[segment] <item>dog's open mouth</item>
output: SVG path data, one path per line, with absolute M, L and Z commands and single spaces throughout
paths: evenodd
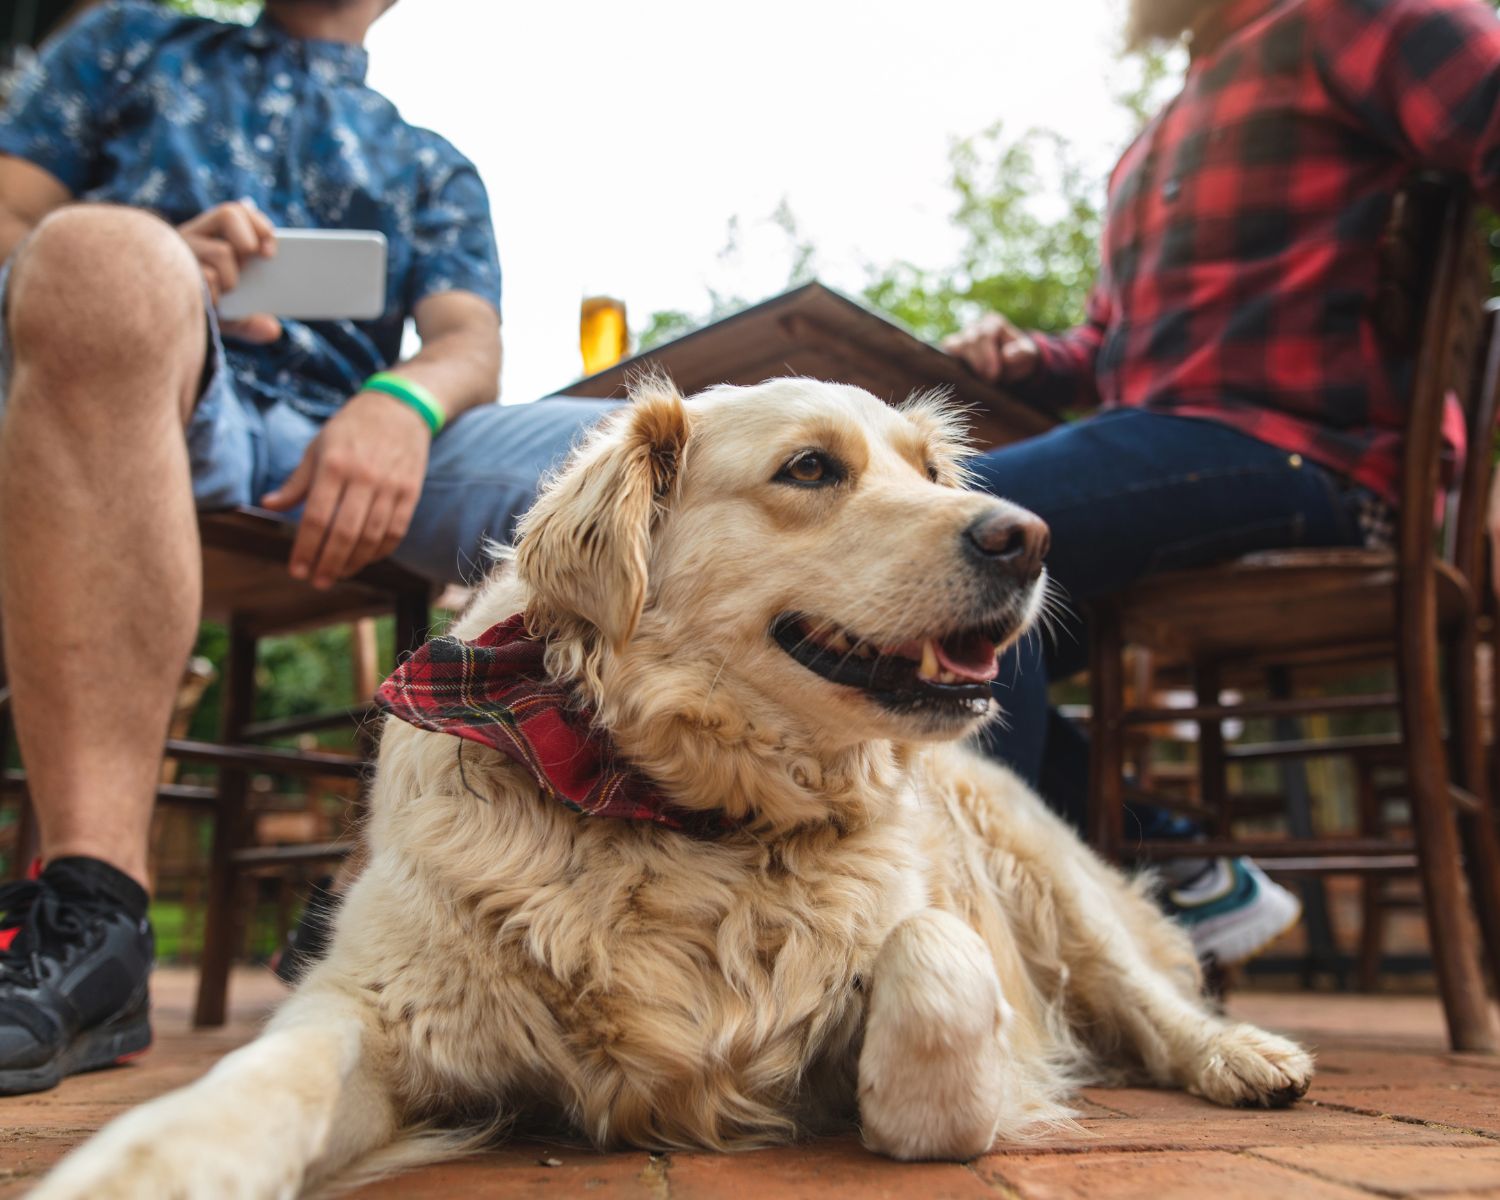
M 784 613 L 772 623 L 771 634 L 779 646 L 799 664 L 831 682 L 863 691 L 890 707 L 945 705 L 981 715 L 988 708 L 990 683 L 998 673 L 997 653 L 1014 632 L 1014 623 L 1002 619 L 960 631 L 914 639 L 896 644 L 878 644 L 823 620 L 797 613 Z

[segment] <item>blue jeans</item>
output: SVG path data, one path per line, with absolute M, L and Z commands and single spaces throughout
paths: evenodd
M 1114 409 L 976 458 L 971 464 L 983 489 L 1024 506 L 1051 526 L 1048 572 L 1068 611 L 1053 635 L 1031 636 L 1007 653 L 993 691 L 1008 720 L 986 730 L 986 749 L 1026 779 L 1060 813 L 1082 830 L 1087 804 L 1088 748 L 1082 732 L 1048 706 L 1048 684 L 1087 667 L 1088 633 L 1084 616 L 1086 603 L 1154 572 L 1207 565 L 1252 552 L 1283 547 L 1360 545 L 1359 491 L 1311 462 L 1215 422 L 1133 409 Z M 1135 813 L 1145 836 L 1185 836 L 1193 827 L 1155 809 Z

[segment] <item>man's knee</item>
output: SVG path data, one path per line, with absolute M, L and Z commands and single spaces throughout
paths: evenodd
M 16 360 L 43 369 L 53 365 L 75 372 L 106 364 L 116 371 L 193 349 L 204 334 L 201 276 L 190 250 L 172 226 L 141 210 L 107 205 L 77 205 L 62 209 L 45 218 L 15 253 L 6 303 L 6 322 Z

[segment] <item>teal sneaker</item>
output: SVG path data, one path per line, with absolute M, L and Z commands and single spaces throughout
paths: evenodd
M 1293 893 L 1268 878 L 1249 858 L 1218 858 L 1188 884 L 1168 891 L 1163 905 L 1168 914 L 1186 927 L 1199 957 L 1227 967 L 1250 958 L 1299 921 L 1302 905 Z

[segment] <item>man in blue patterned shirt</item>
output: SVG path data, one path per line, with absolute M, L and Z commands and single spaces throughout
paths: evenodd
M 385 555 L 441 580 L 481 558 L 485 536 L 506 540 L 542 474 L 604 406 L 580 400 L 498 407 L 500 274 L 484 189 L 472 165 L 438 135 L 408 125 L 388 101 L 364 85 L 366 30 L 395 0 L 267 0 L 263 19 L 247 28 L 184 16 L 147 2 L 96 5 L 50 44 L 0 115 L 0 602 L 13 711 L 47 864 L 39 880 L 0 892 L 0 1093 L 30 1091 L 140 1051 L 150 1042 L 145 983 L 152 952 L 146 913 L 146 848 L 162 738 L 200 615 L 196 506 L 254 503 L 301 516 L 289 571 L 321 588 Z M 250 260 L 274 253 L 277 226 L 380 230 L 390 242 L 386 311 L 375 321 L 292 322 L 266 315 L 220 324 L 213 309 Z M 365 386 L 372 375 L 393 367 L 416 401 Z M 421 336 L 421 352 L 397 364 L 408 317 Z

